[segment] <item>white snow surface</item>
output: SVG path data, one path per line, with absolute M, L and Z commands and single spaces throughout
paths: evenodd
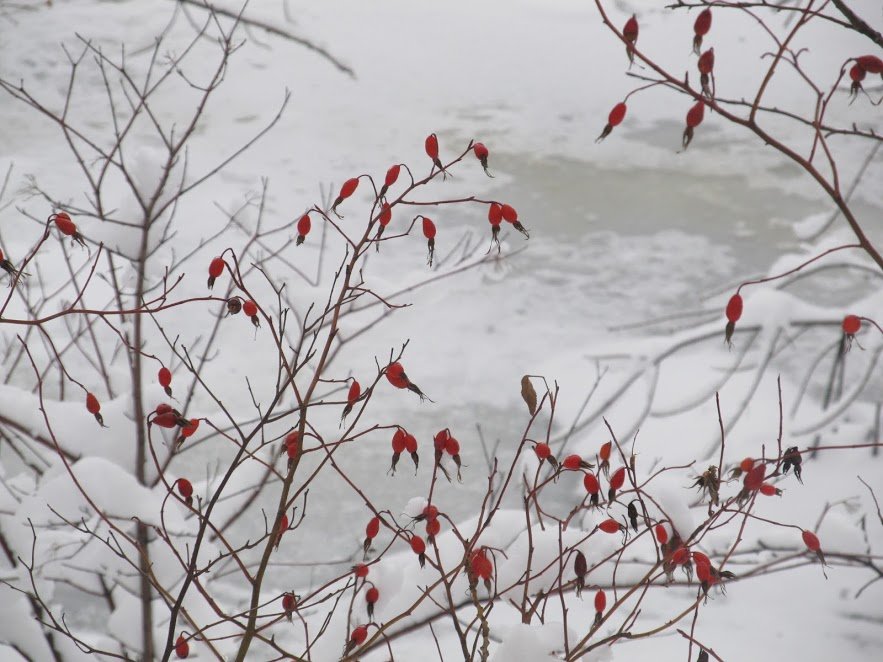
M 785 415 L 782 446 L 863 444 L 874 404 L 883 398 L 880 369 L 871 364 L 883 341 L 866 327 L 848 356 L 849 376 L 870 365 L 868 382 L 852 381 L 862 403 L 831 419 L 812 390 L 797 404 L 802 371 L 776 355 L 761 377 L 759 367 L 794 320 L 818 322 L 817 348 L 834 340 L 847 311 L 883 320 L 883 294 L 855 292 L 830 301 L 769 283 L 746 287 L 742 328 L 763 327 L 752 344 L 740 329 L 733 350 L 723 347 L 721 314 L 655 334 L 617 328 L 655 315 L 723 307 L 737 284 L 757 273 L 779 273 L 852 238 L 840 225 L 816 245 L 803 243 L 827 218 L 828 204 L 814 183 L 742 130 L 708 114 L 688 152 L 677 155 L 687 101 L 658 88 L 632 98 L 625 122 L 601 144 L 594 143 L 611 107 L 639 83 L 625 76 L 625 50 L 603 27 L 592 2 L 572 0 L 453 0 L 443 3 L 340 0 L 333 3 L 288 2 L 295 24 L 285 22 L 281 3 L 252 2 L 248 14 L 316 40 L 356 70 L 353 80 L 298 46 L 255 31 L 233 57 L 225 82 L 168 181 L 194 182 L 271 119 L 289 88 L 293 100 L 271 134 L 159 218 L 145 249 L 154 248 L 171 220 L 175 236 L 152 257 L 147 275 L 155 284 L 186 252 L 202 248 L 171 277 L 184 276 L 175 297 L 204 296 L 207 260 L 247 237 L 240 228 L 212 240 L 231 214 L 248 230 L 258 222 L 252 200 L 268 177 L 267 225 L 289 222 L 346 178 L 367 172 L 378 178 L 395 161 L 425 170 L 424 136 L 437 131 L 445 156 L 478 138 L 491 148 L 491 181 L 471 158 L 424 196 L 501 198 L 515 203 L 533 237 L 503 233 L 503 252 L 526 251 L 393 299 L 407 307 L 341 352 L 331 369 L 339 380 L 354 374 L 365 384 L 391 348 L 410 338 L 405 364 L 409 374 L 438 404 L 424 404 L 381 383 L 372 399 L 367 419 L 406 426 L 420 440 L 421 468 L 415 473 L 406 455 L 389 477 L 389 429 L 367 435 L 334 456 L 341 469 L 358 480 L 370 498 L 405 521 L 422 513 L 432 462 L 432 434 L 448 426 L 462 444 L 464 483 L 438 485 L 431 502 L 471 534 L 488 475 L 478 434 L 508 462 L 528 422 L 517 388 L 522 374 L 544 374 L 561 387 L 552 446 L 592 458 L 610 434 L 596 413 L 606 416 L 626 453 L 636 452 L 639 483 L 663 467 L 684 467 L 654 477 L 656 503 L 649 512 L 686 536 L 705 516 L 688 485 L 719 457 L 720 430 L 712 390 L 718 387 L 727 434 L 723 473 L 744 458 L 775 455 L 778 430 L 777 376 L 781 374 Z M 56 458 L 39 480 L 1 448 L 0 529 L 26 559 L 36 527 L 40 592 L 60 611 L 84 613 L 78 631 L 96 646 L 139 641 L 134 574 L 109 548 L 92 539 L 79 553 L 90 565 L 74 570 L 58 552 L 79 540 L 58 517 L 108 530 L 70 480 L 74 475 L 99 512 L 131 535 L 134 518 L 175 532 L 183 556 L 197 523 L 168 488 L 179 475 L 192 479 L 197 503 L 213 490 L 233 446 L 204 423 L 161 483 L 147 489 L 136 481 L 132 388 L 127 361 L 119 354 L 106 368 L 112 395 L 94 365 L 75 355 L 65 363 L 101 399 L 105 428 L 85 412 L 82 389 L 46 380 L 42 403 L 22 365 L 0 387 L 0 415 L 19 429 L 76 455 L 67 466 Z M 694 632 L 725 660 L 762 659 L 820 661 L 840 656 L 872 660 L 883 653 L 880 582 L 860 592 L 867 570 L 816 565 L 733 582 L 702 605 Z M 86 38 L 113 54 L 125 43 L 133 73 L 144 73 L 148 48 L 169 21 L 172 2 L 58 0 L 1 15 L 0 76 L 17 81 L 53 109 L 61 108 L 69 72 L 61 45 L 78 54 Z M 783 497 L 758 497 L 756 514 L 817 532 L 828 555 L 883 548 L 883 532 L 860 476 L 883 497 L 883 465 L 867 451 L 823 452 L 805 462 L 802 487 L 791 475 L 775 482 Z M 0 199 L 0 241 L 16 262 L 34 245 L 49 207 L 23 190 L 28 173 L 60 201 L 84 206 L 86 185 L 57 128 L 3 93 L 0 103 L 0 175 L 12 164 L 12 206 Z M 347 484 L 332 474 L 310 494 L 305 523 L 285 536 L 267 578 L 266 614 L 281 611 L 273 596 L 343 576 L 358 558 L 368 511 Z M 239 423 L 255 418 L 247 377 L 257 402 L 266 404 L 275 392 L 273 345 L 240 316 L 221 325 L 218 356 L 200 372 Z M 626 583 L 642 577 L 657 548 L 644 528 L 614 575 L 606 559 L 620 540 L 592 530 L 607 515 L 624 521 L 625 503 L 575 519 L 560 538 L 585 553 L 591 572 L 582 602 L 571 600 L 566 630 L 571 643 L 587 632 L 595 588 L 606 586 L 610 605 Z M 500 662 L 551 660 L 563 647 L 563 615 L 553 599 L 544 623 L 527 624 L 503 601 L 491 612 L 491 659 Z M 394 549 L 370 568 L 369 580 L 381 591 L 374 619 L 380 623 L 404 610 L 438 576 L 384 530 L 373 547 Z M 693 16 L 637 1 L 607 4 L 617 26 L 635 11 L 641 22 L 640 46 L 677 70 L 695 70 L 689 51 Z M 762 76 L 751 18 L 732 12 L 714 18 L 717 91 L 735 98 Z M 476 543 L 492 550 L 497 588 L 518 580 L 529 553 L 524 514 L 508 502 Z M 1 660 L 51 659 L 24 597 L 4 588 L 0 624 Z M 390 295 L 427 276 L 423 238 L 413 237 L 369 257 L 369 273 L 375 290 Z M 487 229 L 482 206 L 436 210 L 441 274 L 454 268 L 447 254 L 464 233 L 484 249 Z M 687 641 L 671 633 L 598 647 L 583 661 L 685 659 Z M 86 63 L 70 116 L 107 141 L 111 124 L 101 75 Z M 137 126 L 125 153 L 141 190 L 157 192 L 163 150 L 146 123 Z M 804 66 L 836 76 L 845 58 L 871 50 L 870 41 L 839 36 L 819 46 L 807 32 Z M 853 199 L 872 237 L 883 239 L 883 158 L 875 159 Z M 648 591 L 636 630 L 672 618 L 693 598 L 695 587 L 673 586 Z M 362 585 L 353 595 L 353 623 L 338 611 L 311 653 L 313 660 L 337 660 L 351 625 L 366 618 Z M 72 279 L 58 257 L 66 249 L 83 283 L 95 253 L 49 242 L 40 269 L 50 291 Z M 763 544 L 762 561 L 801 547 L 800 531 L 749 521 L 743 545 Z M 160 318 L 168 335 L 192 347 L 215 319 L 216 303 Z M 127 256 L 141 251 L 140 236 L 125 225 L 77 218 L 83 234 Z M 100 592 L 93 567 L 113 578 L 113 612 L 70 603 L 54 574 Z M 160 121 L 181 126 L 199 90 L 175 76 L 156 107 Z M 213 518 L 221 522 L 241 508 L 264 469 L 252 462 L 237 472 Z M 271 488 L 235 528 L 239 545 L 266 533 L 279 493 Z M 144 204 L 112 173 L 104 202 L 120 222 L 138 218 Z M 844 91 L 830 105 L 831 120 L 880 127 L 880 110 L 861 100 L 849 106 Z M 811 97 L 786 67 L 770 89 L 767 104 L 802 109 Z M 564 474 L 546 490 L 557 511 L 566 512 L 585 496 L 580 476 Z M 433 638 L 425 628 L 395 640 L 397 660 L 436 655 Z M 175 592 L 184 576 L 179 557 L 152 543 L 154 570 Z M 277 265 L 317 273 L 319 222 L 312 236 Z M 560 552 L 556 530 L 533 531 L 533 567 L 551 565 Z M 845 139 L 835 144 L 844 181 L 851 181 L 869 146 Z M 205 83 L 212 74 L 214 46 L 206 40 L 182 70 L 189 80 Z M 188 412 L 223 428 L 230 422 L 199 387 Z M 708 535 L 698 547 L 720 564 L 734 543 L 734 528 Z M 464 550 L 444 520 L 437 553 L 447 565 L 460 562 Z M 289 285 L 299 306 L 323 300 L 324 290 L 292 275 Z M 244 588 L 223 584 L 224 565 L 209 582 L 232 605 L 246 605 Z M 259 304 L 275 311 L 274 293 L 258 273 L 246 279 Z M 112 289 L 96 278 L 82 300 L 83 307 L 108 305 Z M 366 184 L 341 210 L 353 227 L 366 213 Z M 193 30 L 182 20 L 167 35 L 164 53 L 182 49 Z M 449 626 L 436 628 L 446 659 L 457 659 L 460 645 Z M 772 118 L 767 126 L 803 149 L 805 133 Z M 144 386 L 149 403 L 166 402 L 151 361 Z M 204 623 L 215 617 L 191 589 L 184 608 Z M 8 582 L 28 586 L 29 573 L 5 559 L 1 573 Z M 153 328 L 146 349 L 165 363 L 173 357 Z M 281 621 L 276 637 L 296 648 L 304 632 Z M 533 589 L 553 590 L 557 566 L 532 579 Z M 303 465 L 310 471 L 326 454 L 307 441 Z M 400 624 L 403 628 L 434 612 L 426 599 Z M 519 476 L 538 472 L 529 444 L 519 462 Z M 15 347 L 21 328 L 0 325 L 2 347 Z M 707 333 L 714 339 L 669 354 L 674 343 Z M 338 416 L 323 413 L 310 423 L 332 435 Z M 345 335 L 372 319 L 370 311 L 343 320 Z M 68 641 L 54 637 L 66 660 L 87 659 Z M 292 416 L 268 428 L 268 439 L 283 435 L 297 422 Z M 860 253 L 840 251 L 836 263 L 868 266 Z M 862 14 L 879 20 L 879 2 L 851 3 Z M 24 317 L 22 302 L 13 296 L 4 317 Z M 465 600 L 469 588 L 462 572 L 451 591 Z M 174 386 L 177 398 L 190 384 L 180 366 Z M 212 559 L 224 546 L 206 542 L 199 558 Z M 583 399 L 603 369 L 605 373 L 581 417 Z M 280 450 L 268 445 L 258 457 L 272 463 Z M 123 266 L 117 275 L 125 288 L 136 273 Z M 312 627 L 320 627 L 325 611 L 304 615 Z M 57 338 L 66 331 L 58 320 L 44 327 Z M 725 566 L 740 575 L 743 560 L 736 555 Z M 612 618 L 600 631 L 611 635 L 623 622 Z M 155 198 L 161 206 L 172 193 L 167 183 Z M 226 656 L 236 651 L 232 639 L 217 645 Z M 655 382 L 658 398 L 649 406 L 644 395 Z M 729 366 L 741 359 L 740 370 L 721 383 Z M 363 659 L 387 660 L 382 646 Z M 165 434 L 157 447 L 165 453 L 174 439 Z M 797 350 L 816 355 L 796 336 Z M 411 219 L 396 211 L 394 226 Z M 332 249 L 324 267 L 339 263 Z M 205 659 L 194 641 L 192 658 Z

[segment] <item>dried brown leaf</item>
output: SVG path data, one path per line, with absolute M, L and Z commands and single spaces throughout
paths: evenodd
M 535 414 L 537 406 L 537 394 L 528 376 L 526 375 L 522 377 L 521 384 L 521 394 L 523 399 L 527 405 L 531 415 Z

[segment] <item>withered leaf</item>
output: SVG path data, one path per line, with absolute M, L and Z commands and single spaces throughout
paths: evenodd
M 535 414 L 537 406 L 537 394 L 528 376 L 526 375 L 522 377 L 521 384 L 521 394 L 523 399 L 527 405 L 531 415 Z

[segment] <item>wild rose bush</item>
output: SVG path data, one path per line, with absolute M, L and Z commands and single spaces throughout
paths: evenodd
M 684 443 L 664 454 L 658 438 L 641 457 L 637 430 L 620 431 L 604 417 L 619 404 L 633 405 L 619 384 L 592 400 L 594 409 L 563 432 L 555 421 L 561 397 L 553 376 L 527 375 L 505 397 L 524 400 L 522 433 L 499 454 L 482 447 L 440 391 L 409 368 L 409 338 L 397 337 L 395 347 L 371 345 L 371 328 L 394 324 L 402 292 L 435 314 L 418 296 L 426 283 L 506 258 L 512 239 L 537 230 L 504 200 L 444 194 L 445 179 L 490 176 L 496 163 L 492 143 L 446 144 L 428 130 L 421 163 L 374 164 L 296 212 L 273 210 L 269 182 L 209 233 L 188 226 L 209 212 L 194 192 L 271 130 L 289 99 L 256 135 L 216 164 L 190 163 L 188 151 L 208 125 L 207 109 L 235 59 L 242 16 L 226 24 L 212 11 L 187 49 L 166 61 L 159 41 L 148 63 L 111 57 L 88 41 L 70 61 L 71 79 L 61 111 L 23 83 L 0 80 L 3 90 L 56 124 L 81 171 L 85 196 L 64 200 L 33 180 L 31 204 L 20 215 L 30 249 L 1 257 L 10 287 L 0 312 L 7 383 L 2 386 L 4 509 L 0 529 L 5 555 L 3 641 L 25 659 L 393 659 L 438 651 L 442 659 L 607 659 L 634 643 L 676 631 L 690 660 L 722 659 L 697 620 L 734 584 L 751 584 L 803 566 L 856 567 L 880 576 L 873 516 L 861 544 L 830 525 L 832 506 L 814 509 L 832 487 L 810 454 L 831 452 L 845 464 L 867 457 L 880 441 L 803 444 L 786 423 L 784 401 L 794 395 L 777 380 L 772 416 L 758 417 L 763 441 L 730 431 L 744 409 L 729 417 L 715 388 L 707 395 L 719 433 L 711 450 Z M 692 346 L 709 335 L 744 359 L 769 323 L 745 316 L 774 307 L 741 293 L 815 269 L 830 253 L 855 249 L 880 268 L 879 254 L 839 190 L 808 158 L 800 162 L 830 194 L 856 237 L 739 284 L 706 325 L 675 338 L 676 345 Z M 708 111 L 772 140 L 754 121 L 762 94 L 742 120 L 717 97 L 709 8 L 693 23 L 700 87 L 658 70 L 642 51 L 637 16 L 625 22 L 626 65 L 645 63 L 661 77 L 651 82 L 691 95 L 680 146 L 695 149 Z M 850 343 L 876 347 L 876 298 L 867 297 L 867 314 L 828 312 L 821 326 L 836 329 L 839 362 L 859 353 Z M 112 136 L 95 131 L 77 102 L 77 74 L 99 75 L 114 119 Z M 372 497 L 376 482 L 396 480 L 396 473 L 415 472 L 422 490 L 403 504 Z M 425 281 L 394 283 L 384 274 L 390 255 L 419 254 L 429 273 Z M 316 563 L 328 566 L 320 581 L 291 584 L 290 550 L 316 547 Z M 475 209 L 486 220 L 481 247 L 450 232 L 452 215 Z M 487 481 L 465 519 L 449 515 L 460 480 Z M 368 473 L 354 471 L 366 443 L 389 445 L 388 465 Z M 876 65 L 872 55 L 845 62 L 854 96 Z M 600 138 L 612 139 L 627 116 L 627 99 L 614 105 Z M 420 417 L 428 406 L 444 410 L 447 426 L 427 435 Z M 191 61 L 215 50 L 208 81 L 191 77 Z M 331 540 L 349 540 L 338 547 L 304 534 L 313 518 Z M 179 94 L 190 114 L 162 107 L 164 94 Z M 829 153 L 824 132 L 815 130 L 814 151 Z M 824 130 L 874 139 L 862 128 Z M 819 20 L 809 2 L 797 21 Z M 777 62 L 797 55 L 782 40 Z M 92 617 L 70 618 L 78 605 L 87 605 Z M 673 353 L 654 344 L 658 364 Z M 367 361 L 347 366 L 352 348 Z

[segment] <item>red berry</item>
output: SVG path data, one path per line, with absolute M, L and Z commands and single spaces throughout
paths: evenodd
M 428 264 L 431 268 L 433 262 L 435 247 L 435 243 L 436 229 L 435 225 L 431 219 L 427 217 L 422 217 L 422 228 L 424 236 L 427 238 L 428 252 Z
M 382 227 L 386 227 L 390 223 L 391 219 L 391 206 L 387 203 L 383 203 L 381 210 L 378 217 L 379 222 Z
M 608 118 L 608 124 L 612 127 L 618 126 L 623 120 L 627 111 L 627 105 L 623 102 L 616 104 L 610 112 Z
M 572 470 L 578 470 L 581 468 L 583 461 L 580 456 L 575 454 L 568 455 L 563 461 L 562 465 L 565 469 Z
M 493 573 L 493 566 L 491 561 L 484 555 L 480 558 L 484 559 L 479 563 L 478 571 L 476 572 L 477 576 L 484 580 L 490 580 Z
M 514 226 L 516 230 L 525 235 L 526 238 L 529 238 L 529 233 L 519 221 L 517 211 L 511 205 L 503 204 L 501 208 L 501 214 L 503 219 Z
M 540 461 L 545 460 L 551 456 L 551 449 L 547 444 L 543 443 L 538 443 L 534 448 L 536 454 Z
M 742 460 L 740 464 L 740 468 L 742 472 L 747 473 L 751 471 L 754 465 L 754 458 L 747 457 Z
M 863 55 L 855 58 L 856 63 L 860 68 L 869 73 L 876 74 L 883 74 L 883 60 L 876 56 L 872 55 Z
M 407 377 L 403 367 L 399 362 L 394 362 L 387 367 L 386 372 L 386 376 L 389 382 L 394 386 L 402 389 L 407 388 L 410 382 Z
M 214 257 L 210 263 L 208 271 L 211 278 L 217 278 L 221 276 L 224 270 L 225 264 L 224 260 L 220 257 Z
M 253 317 L 257 315 L 258 309 L 256 304 L 251 300 L 246 300 L 243 304 L 242 311 L 249 317 Z
M 54 220 L 61 233 L 67 236 L 71 236 L 74 241 L 84 247 L 86 246 L 84 239 L 77 230 L 76 226 L 72 221 L 69 215 L 64 212 L 59 212 L 50 216 L 50 220 Z M 7 266 L 11 268 L 11 264 Z M 14 273 L 13 269 L 10 273 Z
M 632 44 L 636 42 L 639 32 L 639 28 L 636 16 L 633 14 L 627 21 L 623 29 L 623 35 L 626 40 Z
M 399 454 L 405 450 L 406 446 L 406 433 L 402 428 L 397 428 L 392 438 L 392 448 L 394 453 Z
M 359 383 L 357 380 L 353 380 L 353 381 L 349 388 L 348 393 L 347 400 L 349 404 L 354 404 L 359 398 L 361 394 L 361 388 Z
M 600 485 L 598 480 L 596 476 L 591 473 L 587 473 L 584 477 L 583 482 L 587 493 L 592 494 L 596 494 L 600 492 Z
M 711 563 L 709 558 L 703 552 L 694 551 L 692 554 L 692 558 L 697 565 L 703 565 L 710 566 Z
M 298 245 L 302 244 L 309 233 L 311 229 L 311 220 L 308 214 L 306 214 L 301 217 L 297 223 L 297 229 L 298 235 L 295 243 Z
M 423 517 L 430 520 L 435 519 L 438 517 L 439 512 L 437 507 L 431 504 L 430 504 L 423 508 L 422 515 Z
M 611 440 L 603 444 L 599 452 L 599 456 L 602 461 L 608 461 L 611 454 L 612 444 Z
M 311 226 L 311 221 L 309 215 L 305 213 L 299 220 L 297 224 L 297 230 L 299 234 L 305 236 L 310 232 Z
M 861 328 L 862 323 L 860 318 L 858 316 L 850 314 L 850 315 L 845 316 L 842 322 L 842 328 L 844 333 L 849 336 L 854 336 Z
M 286 436 L 285 441 L 286 451 L 289 459 L 293 460 L 297 457 L 300 435 L 297 430 L 291 432 Z
M 440 431 L 435 435 L 433 440 L 435 449 L 436 451 L 440 452 L 444 451 L 447 443 L 447 441 L 450 436 L 450 431 L 447 429 L 445 429 Z
M 486 558 L 481 550 L 475 550 L 470 554 L 469 561 L 469 566 L 471 570 L 475 575 L 479 576 L 484 573 L 484 562 Z
M 818 552 L 820 549 L 820 542 L 818 537 L 813 533 L 809 531 L 805 530 L 802 533 L 803 542 L 810 551 Z
M 367 638 L 368 631 L 367 626 L 363 625 L 357 626 L 359 627 L 354 628 L 350 636 L 350 641 L 351 645 L 356 646 L 361 645 Z
M 192 484 L 188 479 L 184 478 L 179 478 L 176 482 L 177 489 L 180 495 L 186 499 L 192 497 L 193 492 L 193 488 Z
M 177 427 L 179 423 L 179 416 L 173 411 L 164 411 L 163 413 L 156 415 L 153 419 L 152 423 L 162 428 L 171 429 Z
M 71 236 L 77 232 L 77 229 L 71 218 L 67 213 L 62 211 L 55 214 L 55 224 L 64 235 Z
M 96 415 L 100 412 L 101 406 L 98 400 L 95 395 L 90 392 L 88 392 L 86 396 L 86 407 L 88 412 L 94 415 Z
M 489 581 L 493 573 L 493 566 L 492 562 L 488 557 L 484 547 L 472 552 L 469 560 L 469 564 L 472 571 L 478 578 Z
M 500 204 L 496 203 L 491 203 L 488 213 L 488 220 L 491 225 L 496 226 L 500 225 L 502 218 L 502 208 Z
M 156 406 L 155 411 L 156 415 L 161 415 L 173 411 L 172 407 L 167 403 L 161 403 Z
M 740 294 L 736 293 L 729 300 L 726 307 L 726 316 L 729 322 L 735 323 L 740 319 L 743 311 L 743 300 Z
M 703 120 L 705 104 L 704 100 L 700 100 L 693 105 L 688 112 L 686 118 L 686 126 L 689 128 L 694 128 L 700 125 Z
M 359 178 L 356 177 L 346 180 L 341 187 L 340 192 L 332 205 L 332 209 L 340 218 L 340 214 L 336 211 L 338 206 L 355 192 L 359 183 Z
M 427 521 L 426 528 L 426 532 L 428 537 L 433 537 L 437 535 L 440 531 L 440 523 L 438 519 L 431 519 Z
M 480 567 L 480 573 L 478 573 L 478 576 L 485 580 L 489 580 L 493 573 L 493 566 L 492 562 L 486 555 L 482 554 L 482 558 L 483 560 Z
M 449 436 L 446 440 L 444 450 L 450 455 L 455 456 L 459 454 L 460 450 L 460 446 L 458 441 L 454 438 Z
M 386 174 L 384 186 L 387 188 L 391 187 L 396 182 L 400 174 L 401 164 L 395 164 L 389 168 Z
M 356 190 L 358 186 L 359 182 L 359 178 L 352 178 L 347 180 L 346 180 L 342 186 L 338 197 L 341 201 L 346 199 L 352 195 Z
M 486 175 L 493 177 L 488 169 L 488 163 L 489 151 L 483 143 L 478 142 L 473 145 L 473 151 L 476 157 L 479 161 Z
M 366 537 L 372 539 L 378 535 L 380 527 L 380 519 L 376 516 L 371 519 L 366 527 Z
M 865 79 L 867 71 L 857 64 L 855 64 L 850 68 L 849 73 L 850 78 L 854 83 L 859 83 Z
M 608 121 L 601 133 L 595 141 L 599 142 L 603 140 L 611 133 L 613 129 L 621 123 L 626 115 L 627 107 L 624 102 L 620 102 L 613 107 L 608 116 Z M 629 48 L 629 57 L 632 58 L 631 50 Z
M 209 277 L 207 283 L 209 289 L 212 289 L 216 279 L 221 276 L 226 266 L 224 260 L 220 257 L 216 257 L 211 260 L 208 270 L 209 272 Z M 234 300 L 238 302 L 238 298 Z M 230 305 L 228 301 L 228 307 Z
M 701 582 L 705 583 L 710 582 L 712 576 L 710 563 L 701 562 L 697 560 L 696 563 L 696 573 L 697 577 Z
M 706 35 L 710 29 L 712 21 L 712 15 L 710 9 L 706 7 L 696 18 L 694 25 L 694 34 L 700 36 Z
M 501 214 L 504 220 L 508 222 L 513 224 L 518 221 L 518 215 L 516 210 L 512 206 L 507 204 L 503 204 L 501 208 Z
M 616 533 L 620 531 L 621 525 L 614 519 L 610 518 L 610 519 L 605 520 L 599 524 L 599 527 L 603 532 L 611 534 Z
M 354 568 L 354 573 L 356 577 L 361 578 L 366 577 L 369 573 L 369 566 L 363 563 L 357 564 Z
M 635 15 L 633 14 L 626 23 L 623 28 L 623 37 L 627 43 L 626 50 L 627 56 L 631 65 L 634 60 L 634 45 L 638 38 L 639 29 L 637 20 Z
M 407 452 L 412 454 L 417 452 L 417 441 L 414 436 L 410 434 L 406 434 L 405 439 L 406 448 Z
M 621 467 L 610 477 L 610 488 L 616 490 L 620 489 L 624 483 L 626 471 L 625 467 Z
M 431 219 L 427 217 L 423 217 L 422 224 L 422 228 L 424 236 L 428 239 L 434 239 L 436 235 L 436 228 L 434 223 Z
M 183 635 L 179 635 L 178 639 L 176 640 L 175 647 L 175 652 L 177 657 L 182 659 L 189 657 L 189 643 L 185 640 Z
M 426 547 L 424 540 L 420 536 L 413 535 L 409 541 L 411 548 L 415 554 L 421 555 L 425 553 Z
M 606 601 L 606 595 L 603 589 L 599 589 L 595 595 L 594 600 L 594 605 L 596 613 L 602 613 L 605 611 L 607 602 Z
M 655 534 L 658 541 L 662 545 L 666 544 L 669 538 L 668 531 L 663 523 L 658 523 L 655 527 Z
M 766 466 L 762 463 L 752 468 L 745 476 L 743 481 L 745 489 L 753 491 L 759 490 L 764 481 Z
M 197 430 L 200 423 L 200 419 L 190 419 L 189 423 L 190 424 L 182 428 L 181 433 L 184 438 L 188 438 L 194 434 Z
M 365 592 L 365 597 L 367 606 L 367 610 L 369 619 L 373 619 L 374 611 L 374 607 L 375 603 L 379 600 L 379 591 L 376 587 L 372 586 Z
M 689 562 L 690 558 L 690 552 L 689 548 L 685 547 L 679 547 L 673 554 L 671 559 L 674 564 L 679 565 L 683 565 Z
M 166 387 L 170 385 L 172 379 L 172 375 L 169 369 L 163 366 L 158 373 L 158 381 L 161 386 Z
M 282 607 L 285 612 L 292 612 L 296 605 L 296 598 L 294 594 L 290 593 L 284 593 L 282 600 Z
M 432 132 L 425 140 L 425 150 L 430 159 L 434 160 L 438 159 L 439 151 L 438 140 L 436 134 Z
M 288 529 L 290 523 L 287 514 L 283 514 L 277 525 L 276 530 L 275 546 L 278 550 L 279 545 L 284 534 Z
M 767 483 L 762 483 L 759 490 L 764 496 L 773 496 L 777 494 L 778 490 L 771 484 Z
M 487 580 L 491 578 L 493 571 L 493 566 L 491 561 L 482 549 L 474 555 L 473 561 L 473 565 L 476 575 L 483 580 Z
M 697 65 L 700 73 L 703 74 L 708 75 L 712 73 L 714 66 L 714 48 L 710 48 L 699 57 Z

